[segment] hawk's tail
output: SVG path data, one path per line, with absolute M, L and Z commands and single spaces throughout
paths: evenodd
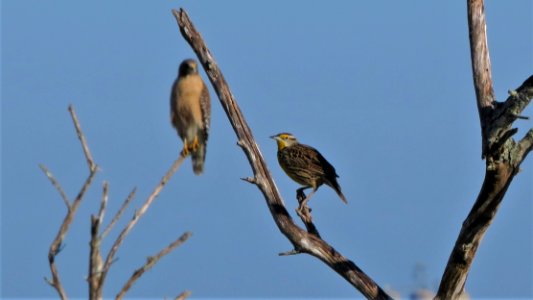
M 196 175 L 201 175 L 203 171 L 206 153 L 206 147 L 205 143 L 200 143 L 198 147 L 197 151 L 192 152 L 191 155 L 193 170 Z

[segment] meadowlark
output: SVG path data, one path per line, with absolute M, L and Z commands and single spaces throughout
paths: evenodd
M 186 59 L 180 64 L 177 78 L 172 87 L 170 101 L 170 109 L 171 123 L 176 129 L 183 142 L 183 147 L 182 154 L 186 156 L 191 154 L 193 170 L 196 175 L 199 175 L 203 172 L 211 113 L 210 97 L 207 87 L 198 72 L 198 66 L 195 60 L 191 59 Z
M 337 181 L 338 176 L 333 166 L 314 148 L 304 144 L 300 144 L 296 138 L 291 133 L 281 133 L 270 137 L 276 140 L 278 148 L 277 156 L 279 164 L 287 175 L 303 187 L 297 189 L 297 197 L 300 203 L 298 211 L 302 211 L 303 208 L 312 195 L 316 192 L 321 185 L 325 184 L 333 188 L 344 203 L 348 203 L 341 190 L 341 188 Z M 313 188 L 312 192 L 306 197 L 304 193 L 304 189 Z

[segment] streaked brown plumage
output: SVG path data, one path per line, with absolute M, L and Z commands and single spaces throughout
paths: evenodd
M 172 87 L 170 102 L 170 107 L 171 123 L 176 129 L 184 144 L 182 152 L 185 155 L 191 154 L 194 174 L 198 175 L 202 173 L 205 159 L 211 113 L 210 98 L 207 87 L 198 72 L 198 66 L 195 60 L 191 59 L 186 59 L 180 64 L 178 76 Z
M 277 141 L 278 150 L 277 155 L 279 164 L 288 176 L 299 184 L 303 186 L 296 191 L 299 198 L 303 196 L 303 191 L 308 188 L 314 189 L 300 204 L 300 210 L 316 190 L 324 183 L 334 189 L 343 202 L 348 203 L 341 190 L 336 178 L 338 177 L 334 167 L 314 148 L 304 144 L 300 144 L 292 134 L 288 133 L 281 133 L 271 137 Z

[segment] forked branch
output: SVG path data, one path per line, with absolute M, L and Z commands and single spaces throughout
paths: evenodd
M 181 34 L 195 52 L 206 72 L 236 134 L 239 143 L 250 163 L 254 177 L 247 180 L 257 186 L 265 198 L 267 205 L 278 228 L 294 246 L 294 253 L 307 253 L 321 260 L 356 288 L 366 297 L 372 299 L 391 299 L 377 284 L 351 261 L 343 256 L 326 242 L 315 235 L 311 234 L 297 226 L 287 211 L 280 195 L 249 127 L 226 82 L 222 73 L 199 32 L 195 28 L 184 10 L 180 8 L 180 11 L 172 10 L 177 21 Z
M 79 139 L 86 158 L 89 169 L 89 174 L 77 196 L 71 204 L 66 195 L 61 187 L 50 171 L 45 166 L 41 165 L 41 169 L 45 172 L 45 174 L 56 188 L 67 207 L 67 213 L 54 240 L 51 245 L 49 250 L 48 257 L 52 278 L 53 279 L 45 279 L 49 284 L 56 289 L 61 299 L 67 299 L 67 294 L 60 280 L 59 272 L 55 263 L 55 258 L 62 249 L 62 245 L 65 237 L 76 214 L 77 210 L 83 199 L 86 192 L 90 186 L 98 168 L 92 157 L 85 137 L 81 129 L 77 116 L 73 107 L 69 105 L 69 110 Z
M 486 159 L 485 177 L 480 191 L 472 209 L 463 224 L 441 280 L 436 299 L 458 299 L 463 293 L 467 277 L 477 250 L 484 235 L 494 218 L 510 184 L 520 169 L 521 164 L 532 149 L 533 139 L 533 128 L 519 142 L 515 142 L 512 137 L 518 132 L 517 128 L 512 128 L 513 122 L 520 118 L 520 114 L 530 102 L 533 97 L 533 76 L 529 77 L 516 91 L 512 91 L 506 101 L 502 103 L 495 101 L 494 96 L 486 32 L 486 26 L 483 0 L 467 0 L 470 44 L 474 86 L 476 93 L 476 101 L 479 109 L 482 137 L 482 157 Z
M 153 202 L 159 195 L 163 188 L 173 175 L 178 169 L 186 157 L 182 154 L 180 154 L 179 158 L 175 161 L 156 187 L 146 200 L 139 210 L 136 211 L 132 219 L 128 222 L 119 235 L 116 239 L 108 253 L 102 267 L 99 286 L 102 288 L 109 270 L 114 260 L 115 255 L 122 243 L 130 232 L 140 219 L 146 212 Z M 175 247 L 171 248 L 174 249 Z
M 181 154 L 163 177 L 152 193 L 119 235 L 108 254 L 104 262 L 101 253 L 101 243 L 122 215 L 124 211 L 135 195 L 135 189 L 130 193 L 103 233 L 99 233 L 105 215 L 108 201 L 109 187 L 108 183 L 104 182 L 98 215 L 91 215 L 91 232 L 88 279 L 90 299 L 102 299 L 103 287 L 107 273 L 111 266 L 115 255 L 123 240 L 157 197 L 167 182 L 177 170 L 186 157 Z M 56 237 L 50 247 L 48 257 L 51 271 L 52 279 L 45 279 L 58 293 L 61 299 L 67 299 L 67 294 L 61 282 L 55 260 L 62 248 L 63 242 L 73 220 L 76 212 L 98 169 L 93 159 L 85 137 L 73 107 L 69 105 L 69 110 L 89 168 L 90 173 L 77 196 L 72 203 L 68 199 L 62 187 L 49 170 L 43 165 L 39 166 L 59 193 L 67 208 L 67 213 Z M 158 262 L 160 258 L 179 246 L 188 239 L 191 233 L 186 233 L 161 251 L 155 256 L 150 258 L 147 263 L 130 278 L 117 297 L 121 298 L 138 279 L 149 269 Z M 180 296 L 186 297 L 188 293 L 184 293 Z

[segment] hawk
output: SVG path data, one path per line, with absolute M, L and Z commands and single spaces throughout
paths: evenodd
M 198 65 L 196 61 L 192 59 L 186 59 L 180 64 L 177 78 L 172 87 L 170 99 L 170 112 L 171 122 L 183 142 L 183 148 L 182 153 L 184 156 L 191 155 L 193 170 L 196 175 L 200 175 L 203 171 L 210 123 L 211 111 L 210 97 L 207 87 L 198 72 Z

